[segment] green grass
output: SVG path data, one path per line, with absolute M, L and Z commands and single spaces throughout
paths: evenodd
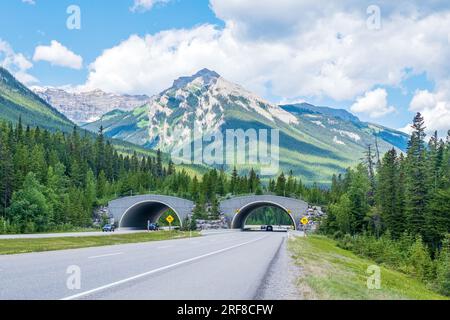
M 22 233 L 23 235 L 32 234 L 40 234 L 44 235 L 48 234 L 77 233 L 78 233 L 101 232 L 102 230 L 99 226 L 98 228 L 92 227 L 93 228 L 85 227 L 72 227 L 74 228 L 61 229 L 51 230 L 43 232 L 38 233 L 36 232 Z M 14 235 L 19 233 L 0 233 L 0 235 Z
M 381 266 L 381 288 L 377 290 L 371 290 L 367 288 L 367 268 L 377 263 L 361 258 L 350 252 L 337 247 L 336 242 L 325 237 L 319 236 L 310 236 L 306 238 L 296 238 L 289 242 L 289 248 L 295 262 L 301 269 L 297 284 L 307 299 L 352 300 L 446 300 L 449 299 L 432 291 L 419 281 L 402 273 Z
M 157 241 L 185 238 L 190 236 L 190 232 L 173 231 L 169 232 L 165 231 L 160 231 L 147 233 L 147 232 L 128 234 L 101 236 L 72 237 L 50 238 L 26 239 L 10 239 L 0 240 L 0 255 L 7 255 L 25 253 L 59 250 L 102 246 Z M 199 233 L 193 231 L 192 236 L 195 237 L 199 236 Z

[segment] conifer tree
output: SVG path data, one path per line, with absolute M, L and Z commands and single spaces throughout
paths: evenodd
M 428 193 L 427 177 L 426 154 L 425 144 L 424 140 L 426 135 L 425 132 L 424 120 L 421 114 L 419 112 L 414 119 L 412 127 L 413 131 L 408 145 L 408 149 L 406 161 L 407 161 L 406 192 L 406 210 L 409 232 L 413 234 L 423 234 L 423 229 L 426 210 L 426 205 Z

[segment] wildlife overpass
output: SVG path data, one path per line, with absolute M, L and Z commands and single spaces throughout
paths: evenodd
M 176 197 L 160 195 L 142 195 L 138 196 L 126 197 L 110 201 L 108 208 L 109 214 L 113 217 L 118 228 L 122 228 L 145 229 L 149 220 L 153 223 L 157 222 L 163 213 L 170 210 L 179 217 L 181 225 L 186 219 L 191 217 L 195 205 L 192 201 Z M 267 207 L 274 207 L 283 210 L 290 218 L 296 229 L 299 229 L 300 219 L 307 214 L 308 207 L 308 203 L 303 201 L 291 198 L 269 195 L 262 195 L 260 196 L 253 195 L 233 198 L 221 201 L 220 206 L 220 211 L 226 218 L 230 229 L 243 229 L 247 219 L 252 212 L 260 208 Z
M 191 201 L 176 197 L 160 195 L 141 195 L 139 196 L 134 196 L 117 199 L 109 202 L 108 209 L 110 216 L 112 216 L 118 228 L 122 228 L 145 229 L 149 220 L 152 223 L 156 223 L 163 214 L 169 210 L 176 214 L 181 224 L 191 215 L 194 208 L 194 203 Z

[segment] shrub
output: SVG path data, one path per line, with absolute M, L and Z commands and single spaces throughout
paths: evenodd
M 344 236 L 344 234 L 340 231 L 336 231 L 333 235 L 333 239 L 338 240 L 342 239 Z
M 435 282 L 436 286 L 441 293 L 445 295 L 450 296 L 450 238 L 448 235 L 447 238 L 444 242 L 443 246 L 435 261 L 436 278 Z
M 345 234 L 345 236 L 338 242 L 338 246 L 346 250 L 351 250 L 352 252 L 353 247 L 353 243 L 354 241 L 351 235 L 349 234 Z
M 411 247 L 409 251 L 409 263 L 413 268 L 413 273 L 424 282 L 433 278 L 433 264 L 431 258 L 427 249 L 423 242 L 421 237 L 419 236 Z

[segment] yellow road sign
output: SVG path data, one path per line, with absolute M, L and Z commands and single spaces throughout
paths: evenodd
M 301 222 L 303 225 L 307 225 L 309 222 L 309 221 L 307 217 L 303 217 L 301 220 Z
M 166 219 L 166 220 L 170 225 L 174 220 L 174 219 L 170 214 Z

